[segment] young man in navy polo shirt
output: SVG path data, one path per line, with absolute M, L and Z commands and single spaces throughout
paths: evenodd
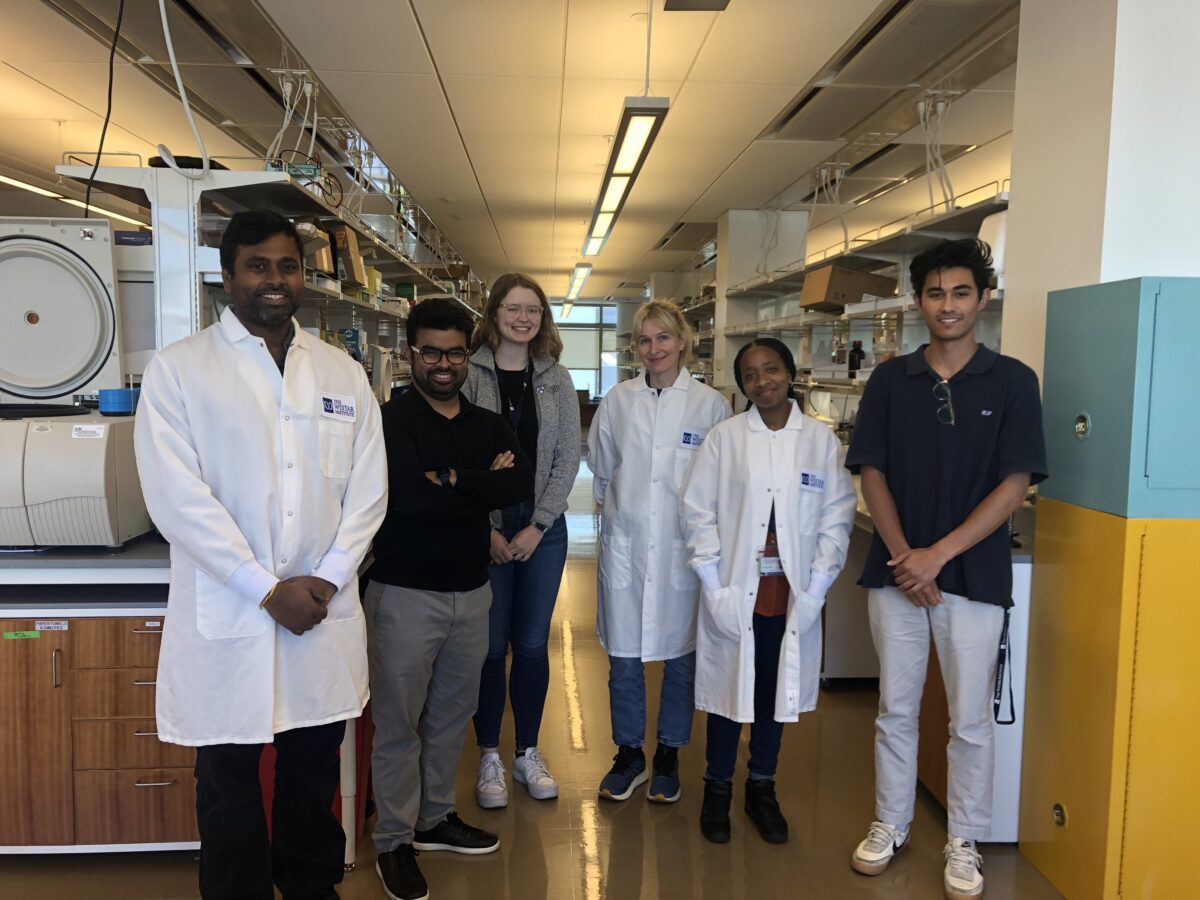
M 989 300 L 990 250 L 985 243 L 970 239 L 945 242 L 917 256 L 910 267 L 914 296 L 931 336 L 928 345 L 878 366 L 866 386 L 846 464 L 857 475 L 876 530 L 860 583 L 869 590 L 869 619 L 881 670 L 875 749 L 877 819 L 854 852 L 851 866 L 861 874 L 878 875 L 907 843 L 914 809 L 919 709 L 926 675 L 931 631 L 944 678 L 950 714 L 948 820 L 944 889 L 949 900 L 978 897 L 983 893 L 982 859 L 975 845 L 990 829 L 994 759 L 992 699 L 1000 638 L 1013 587 L 1008 519 L 1021 506 L 1029 486 L 1047 477 L 1037 376 L 1027 366 L 977 343 L 975 322 Z

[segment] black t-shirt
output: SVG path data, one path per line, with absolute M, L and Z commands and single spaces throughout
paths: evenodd
M 538 425 L 536 405 L 533 389 L 531 368 L 515 371 L 504 370 L 496 368 L 501 409 L 500 413 L 514 429 L 518 440 L 527 457 L 536 466 L 538 434 Z
M 924 359 L 924 345 L 913 353 L 884 362 L 873 373 L 864 392 L 845 464 L 856 475 L 864 465 L 883 472 L 896 505 L 905 536 L 912 548 L 927 548 L 957 527 L 1010 474 L 1029 471 L 1034 485 L 1048 476 L 1037 374 L 1024 364 L 980 345 L 968 364 L 948 382 L 955 424 L 942 424 L 938 410 L 946 401 L 934 396 L 934 386 L 941 380 Z M 1012 577 L 1009 527 L 1007 523 L 945 566 L 937 580 L 940 589 L 978 601 L 1007 607 L 1012 605 Z M 870 589 L 894 585 L 887 547 L 876 532 L 859 584 Z

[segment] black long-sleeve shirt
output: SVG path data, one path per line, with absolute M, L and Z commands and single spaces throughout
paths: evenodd
M 374 563 L 368 576 L 377 582 L 423 590 L 455 592 L 477 589 L 487 582 L 490 556 L 490 510 L 507 507 L 533 495 L 534 470 L 507 422 L 499 415 L 476 406 L 460 395 L 460 413 L 450 420 L 434 410 L 416 389 L 410 389 L 383 406 L 382 415 L 389 473 L 389 509 L 373 543 Z M 425 472 L 455 469 L 456 484 L 450 488 L 429 481 Z M 516 461 L 512 468 L 490 471 L 494 457 L 505 451 L 513 452 Z

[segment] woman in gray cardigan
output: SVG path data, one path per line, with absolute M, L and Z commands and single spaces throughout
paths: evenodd
M 557 362 L 563 346 L 542 288 L 528 276 L 512 273 L 497 278 L 472 341 L 473 354 L 463 394 L 474 404 L 503 414 L 513 426 L 521 447 L 536 466 L 534 494 L 524 502 L 492 513 L 490 638 L 488 654 L 482 670 L 478 706 L 474 724 L 481 755 L 475 799 L 482 808 L 506 807 L 508 793 L 498 747 L 505 702 L 505 669 L 508 647 L 512 647 L 510 687 L 515 726 L 514 780 L 525 785 L 533 799 L 556 798 L 559 788 L 536 747 L 549 679 L 548 642 L 551 619 L 566 558 L 567 532 L 563 512 L 580 463 L 581 447 L 579 403 L 570 374 Z

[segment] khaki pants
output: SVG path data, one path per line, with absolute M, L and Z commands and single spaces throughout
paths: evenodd
M 915 606 L 895 587 L 869 590 L 868 603 L 871 632 L 880 663 L 880 703 L 876 726 L 875 752 L 877 819 L 893 825 L 907 825 L 913 818 L 917 772 L 918 718 L 927 670 L 931 631 L 944 679 L 949 710 L 948 779 L 947 803 L 948 832 L 951 836 L 977 840 L 986 838 L 990 829 L 994 772 L 993 693 L 999 642 L 1004 617 L 1002 608 L 943 592 L 944 603 L 926 610 Z

